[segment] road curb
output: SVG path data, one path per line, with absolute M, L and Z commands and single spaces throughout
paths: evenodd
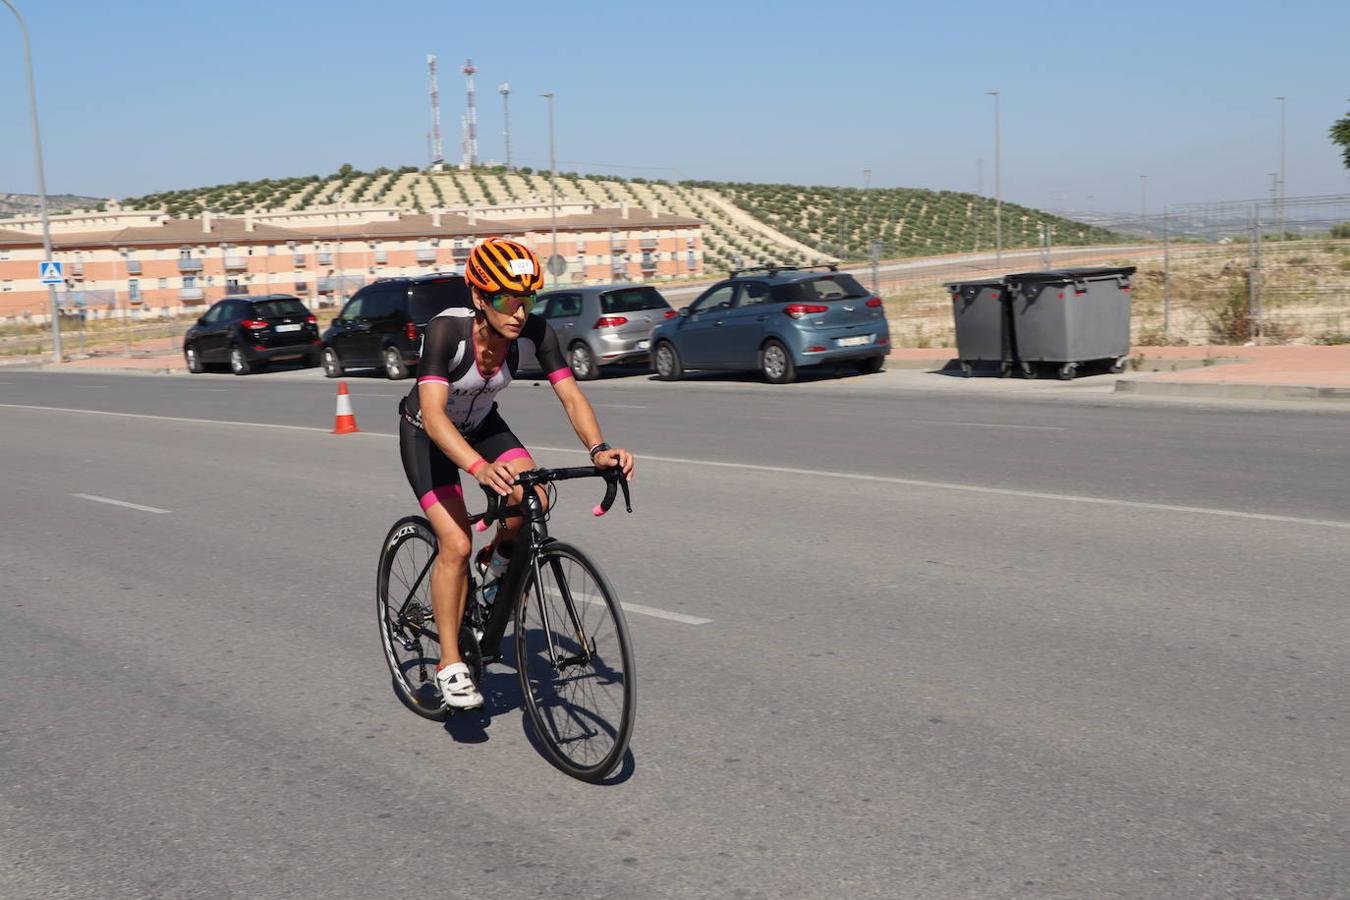
M 1247 400 L 1312 401 L 1331 401 L 1350 402 L 1350 388 L 1301 385 L 1226 383 L 1162 382 L 1142 380 L 1116 380 L 1115 392 L 1140 395 Z

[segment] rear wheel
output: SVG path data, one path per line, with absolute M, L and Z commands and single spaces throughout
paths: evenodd
M 185 359 L 187 368 L 190 373 L 198 374 L 205 372 L 205 367 L 202 361 L 195 345 L 188 345 L 185 349 Z
M 431 603 L 431 569 L 436 557 L 436 539 L 429 523 L 423 517 L 411 516 L 397 521 L 386 537 L 380 556 L 377 580 L 377 615 L 382 644 L 396 694 L 408 709 L 426 718 L 443 721 L 448 714 L 434 677 L 441 655 L 440 632 L 435 623 Z M 475 635 L 467 624 L 459 630 L 460 651 L 476 684 L 482 681 L 482 660 Z
M 885 358 L 881 356 L 869 357 L 857 363 L 857 369 L 862 374 L 875 374 L 880 372 L 883 367 Z
M 795 379 L 795 366 L 785 346 L 777 340 L 771 340 L 764 345 L 760 355 L 761 363 L 761 371 L 766 381 L 775 384 L 789 383 Z
M 383 353 L 383 360 L 386 377 L 391 380 L 400 380 L 406 378 L 408 374 L 408 366 L 404 361 L 400 352 L 396 347 L 386 347 Z
M 229 350 L 229 364 L 232 372 L 236 375 L 241 376 L 250 374 L 254 369 L 254 364 L 249 361 L 244 355 L 242 349 L 236 345 L 232 345 Z
M 326 347 L 321 351 L 320 360 L 325 376 L 329 378 L 335 378 L 344 375 L 344 367 L 335 349 L 331 347 Z
M 656 345 L 653 355 L 653 364 L 658 379 L 665 381 L 677 381 L 682 377 L 683 369 L 679 355 L 673 344 L 667 341 L 662 341 Z
M 623 611 L 608 580 L 580 549 L 554 541 L 539 554 L 537 569 L 530 570 L 516 610 L 515 629 L 516 664 L 527 711 L 534 733 L 555 765 L 572 776 L 587 781 L 601 781 L 622 761 L 632 734 L 635 714 L 635 674 L 633 654 Z
M 584 343 L 578 342 L 569 347 L 569 365 L 576 379 L 580 381 L 593 380 L 599 377 L 600 372 L 594 356 L 590 349 Z

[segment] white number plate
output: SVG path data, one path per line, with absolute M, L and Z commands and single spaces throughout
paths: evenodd
M 871 342 L 872 335 L 859 335 L 857 336 L 846 337 L 838 339 L 838 345 L 841 347 L 848 347 L 865 345 Z
M 278 332 L 286 332 L 297 331 L 301 329 L 303 325 L 296 323 L 298 324 L 284 324 L 276 326 L 275 330 Z
M 648 339 L 638 340 L 636 347 L 640 350 L 645 350 L 649 348 L 650 341 Z

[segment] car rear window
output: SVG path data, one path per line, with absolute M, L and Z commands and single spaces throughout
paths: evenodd
M 443 310 L 452 306 L 471 306 L 472 302 L 468 287 L 463 278 L 457 277 L 441 280 L 415 283 L 412 289 L 409 313 L 415 323 L 424 324 Z
M 253 314 L 262 318 L 308 315 L 308 311 L 301 301 L 297 299 L 279 299 L 275 300 L 253 302 Z
M 602 313 L 607 314 L 614 314 L 651 309 L 669 309 L 670 305 L 657 289 L 650 287 L 638 287 L 640 288 L 623 289 L 606 292 L 600 295 Z
M 808 280 L 776 285 L 772 289 L 773 297 L 776 302 L 815 302 L 862 298 L 870 296 L 869 292 L 851 275 L 843 273 L 833 273 Z

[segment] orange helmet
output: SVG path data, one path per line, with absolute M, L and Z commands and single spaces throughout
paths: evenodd
M 532 293 L 543 287 L 543 271 L 538 257 L 531 249 L 513 240 L 493 237 L 483 241 L 473 248 L 465 265 L 465 278 L 471 284 L 486 293 L 494 294 L 503 292 Z

